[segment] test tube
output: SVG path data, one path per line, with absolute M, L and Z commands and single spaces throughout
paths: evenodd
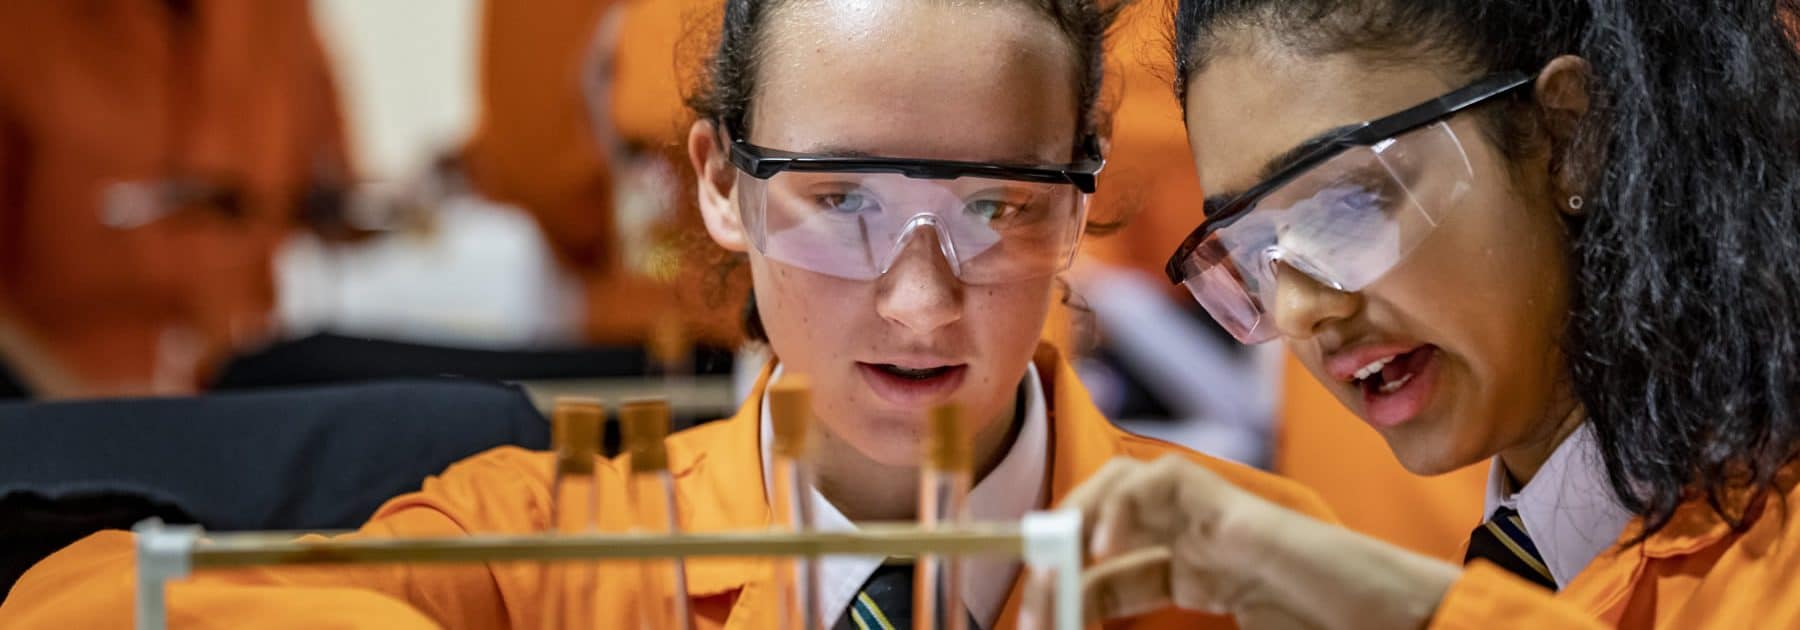
M 813 482 L 809 451 L 809 434 L 812 416 L 809 379 L 800 374 L 788 374 L 767 389 L 773 435 L 771 471 L 773 521 L 776 528 L 794 531 L 812 531 L 816 523 L 811 496 Z M 782 570 L 783 600 L 779 622 L 782 628 L 812 630 L 821 628 L 818 564 L 817 557 L 800 556 Z
M 971 482 L 971 458 L 969 442 L 959 407 L 952 403 L 932 408 L 928 418 L 928 431 L 920 472 L 919 525 L 924 529 L 957 528 L 967 523 L 967 499 Z M 962 559 L 955 556 L 926 555 L 919 558 L 915 567 L 914 610 L 915 627 L 933 630 L 966 630 L 969 613 L 963 603 L 962 594 L 964 575 Z
M 672 474 L 669 469 L 665 441 L 670 429 L 671 412 L 669 403 L 663 399 L 643 399 L 624 402 L 620 409 L 620 421 L 629 469 L 627 491 L 634 530 L 647 533 L 678 533 L 680 528 Z M 685 564 L 681 557 L 668 560 L 645 560 L 641 565 L 643 593 L 639 600 L 639 627 L 648 630 L 691 630 L 687 596 Z
M 546 530 L 547 534 L 595 532 L 599 529 L 599 485 L 595 479 L 595 466 L 598 459 L 605 413 L 601 400 L 585 398 L 558 398 L 554 403 L 552 417 L 552 443 L 555 465 L 552 487 L 551 521 Z M 579 561 L 550 561 L 543 564 L 541 572 L 545 606 L 542 628 L 558 630 L 580 629 L 591 630 L 597 621 L 593 603 L 599 575 L 596 563 Z

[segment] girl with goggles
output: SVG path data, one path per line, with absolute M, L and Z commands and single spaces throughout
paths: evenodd
M 1279 339 L 1416 474 L 1438 474 L 1486 461 L 1491 469 L 1483 515 L 1473 520 L 1463 567 L 1415 555 L 1268 504 L 1209 472 L 1178 462 L 1113 464 L 1067 500 L 1094 518 L 1090 602 L 1099 616 L 1126 615 L 1164 604 L 1218 611 L 1271 605 L 1322 627 L 1793 627 L 1800 624 L 1791 577 L 1800 567 L 1800 242 L 1800 106 L 1795 3 L 1775 0 L 1501 0 L 1325 2 L 1181 0 L 1176 16 L 1177 87 L 1207 200 L 1206 216 L 1168 263 L 1170 280 L 1186 286 L 1221 325 L 1246 344 Z
M 1295 511 L 1324 515 L 1315 498 L 1283 480 L 1117 431 L 1095 409 L 1067 363 L 1039 340 L 1060 272 L 1068 268 L 1087 222 L 1087 202 L 1101 172 L 1096 110 L 1102 34 L 1113 12 L 1087 1 L 950 3 L 892 0 L 881 2 L 763 2 L 755 66 L 749 73 L 735 66 L 730 22 L 687 145 L 699 178 L 698 204 L 713 241 L 747 258 L 752 284 L 750 330 L 766 340 L 776 360 L 764 375 L 803 373 L 810 377 L 820 450 L 816 463 L 823 511 L 845 526 L 862 521 L 914 518 L 923 421 L 932 405 L 952 402 L 964 410 L 977 472 L 970 498 L 976 518 L 1011 521 L 1028 509 L 1055 505 L 1069 487 L 1112 457 L 1175 456 L 1229 476 Z M 987 569 L 971 568 L 963 600 L 976 627 L 1011 628 L 1016 566 L 1002 561 Z M 827 599 L 822 617 L 847 625 L 861 610 L 846 605 L 870 580 L 881 559 L 826 560 L 821 583 L 850 587 Z M 1216 627 L 1231 622 L 1195 611 L 1171 611 L 1136 627 Z M 744 440 L 717 448 L 754 452 L 758 418 L 752 413 L 738 419 Z M 716 482 L 754 495 L 762 488 L 759 475 Z M 705 503 L 721 499 L 697 483 L 691 500 Z
M 961 408 L 973 463 L 970 519 L 1015 522 L 1027 511 L 1048 508 L 1112 458 L 1172 456 L 1194 463 L 1296 512 L 1330 518 L 1317 497 L 1289 481 L 1117 430 L 1093 406 L 1069 364 L 1039 342 L 1060 273 L 1078 245 L 1101 162 L 1096 137 L 1103 43 L 1114 12 L 1088 0 L 921 2 L 917 0 L 726 0 L 719 40 L 693 104 L 699 115 L 686 143 L 698 176 L 699 208 L 713 241 L 748 258 L 753 290 L 750 333 L 766 341 L 775 357 L 736 416 L 671 436 L 667 450 L 684 532 L 756 530 L 770 526 L 772 508 L 765 481 L 771 431 L 763 394 L 774 379 L 800 373 L 810 379 L 815 483 L 810 497 L 822 529 L 852 528 L 862 521 L 912 521 L 918 506 L 921 452 L 928 411 L 947 402 Z M 300 626 L 419 627 L 533 627 L 543 593 L 532 566 L 276 571 L 202 575 L 170 591 L 171 614 L 254 626 L 257 612 Z M 542 530 L 550 481 L 548 456 L 505 448 L 457 465 L 416 494 L 394 500 L 366 526 L 375 536 Z M 0 617 L 24 627 L 128 626 L 130 539 L 116 534 L 81 542 L 24 577 Z M 686 598 L 696 628 L 764 628 L 781 615 L 773 559 L 728 561 L 690 560 L 684 592 L 646 592 L 636 570 L 604 575 L 592 607 L 616 615 L 596 627 L 630 627 L 636 603 Z M 834 628 L 910 626 L 911 582 L 881 558 L 835 557 L 821 561 L 819 620 Z M 959 613 L 983 629 L 1016 627 L 1020 567 L 1009 560 L 967 562 Z M 1232 620 L 1195 611 L 1171 611 L 1133 621 L 1132 628 L 1226 628 Z M 604 515 L 625 516 L 622 463 L 598 467 Z

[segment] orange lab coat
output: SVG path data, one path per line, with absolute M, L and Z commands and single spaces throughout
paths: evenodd
M 1108 161 L 1092 204 L 1090 220 L 1105 222 L 1129 219 L 1116 234 L 1084 241 L 1083 252 L 1107 264 L 1130 268 L 1161 279 L 1166 260 L 1202 218 L 1201 189 L 1189 147 L 1180 104 L 1172 97 L 1166 77 L 1168 62 L 1165 7 L 1158 2 L 1139 2 L 1125 8 L 1114 36 L 1106 68 L 1109 87 L 1103 94 L 1102 106 L 1113 106 Z M 1177 287 L 1170 286 L 1171 298 L 1192 299 Z
M 616 0 L 540 0 L 527 3 L 483 2 L 478 112 L 475 132 L 463 152 L 472 181 L 489 197 L 521 206 L 537 218 L 558 254 L 576 266 L 604 263 L 604 243 L 611 238 L 609 165 L 595 142 L 580 81 L 583 61 L 600 17 Z
M 1460 564 L 1463 542 L 1481 519 L 1488 464 L 1484 462 L 1431 478 L 1415 475 L 1402 468 L 1381 436 L 1353 415 L 1289 353 L 1284 365 L 1275 450 L 1274 470 L 1318 492 L 1348 528 L 1423 554 Z
M 163 1 L 99 0 L 83 2 L 0 2 L 0 300 L 18 328 L 77 381 L 81 391 L 61 393 L 105 395 L 151 392 L 164 333 L 173 331 L 195 339 L 201 368 L 233 347 L 261 340 L 275 299 L 270 254 L 296 223 L 299 197 L 310 181 L 344 177 L 347 162 L 334 86 L 305 1 L 195 0 L 189 21 L 177 21 Z M 159 180 L 175 176 L 199 177 L 242 191 L 242 218 L 204 210 L 173 216 L 130 230 L 103 225 L 101 197 L 113 182 Z M 192 389 L 198 377 L 185 360 L 163 370 L 167 389 Z
M 1568 586 L 1553 596 L 1485 562 L 1469 569 L 1444 597 L 1431 627 L 1440 629 L 1487 628 L 1502 620 L 1511 627 L 1728 628 L 1800 628 L 1800 601 L 1794 586 L 1800 583 L 1800 478 L 1800 462 L 1794 462 L 1778 473 L 1775 491 L 1768 496 L 1747 531 L 1737 534 L 1700 499 L 1681 505 L 1669 525 L 1638 545 L 1624 546 L 1642 530 L 1642 521 L 1634 520 L 1620 537 L 1620 542 L 1590 563 Z
M 684 99 L 706 58 L 722 17 L 722 0 L 620 0 L 620 32 L 613 60 L 612 119 L 617 140 L 638 153 L 638 160 L 662 159 L 676 175 L 674 217 L 658 229 L 674 232 L 676 253 L 681 260 L 672 295 L 665 294 L 662 311 L 678 313 L 692 338 L 717 344 L 734 344 L 742 339 L 741 294 L 749 286 L 747 271 L 721 285 L 718 272 L 731 256 L 712 242 L 699 215 L 694 192 L 698 185 L 689 162 L 686 140 L 694 116 Z M 605 308 L 607 295 L 595 295 L 588 300 L 591 308 Z
M 580 279 L 586 339 L 600 343 L 624 344 L 645 342 L 660 319 L 680 319 L 689 338 L 720 344 L 734 344 L 740 335 L 734 308 L 721 308 L 706 281 L 717 252 L 700 226 L 693 202 L 685 150 L 687 110 L 680 96 L 675 54 L 678 39 L 685 33 L 684 7 L 700 0 L 547 0 L 540 2 L 484 2 L 479 114 L 475 133 L 462 152 L 471 179 L 484 196 L 519 206 L 537 220 L 558 259 Z M 612 131 L 630 144 L 667 153 L 681 179 L 676 189 L 687 244 L 712 256 L 685 259 L 680 279 L 664 284 L 629 270 L 622 260 L 612 205 L 618 171 L 598 141 L 582 80 L 599 21 L 610 10 L 624 11 L 620 40 L 613 57 Z
M 670 158 L 686 164 L 686 138 L 693 116 L 686 106 L 683 94 L 693 86 L 685 84 L 696 76 L 701 62 L 711 54 L 711 37 L 721 26 L 713 20 L 721 17 L 721 0 L 622 0 L 622 25 L 614 65 L 613 117 L 616 131 L 623 140 L 648 151 L 667 151 Z
M 216 627 L 315 627 L 330 624 L 374 628 L 434 627 L 432 620 L 452 628 L 535 628 L 541 603 L 536 565 L 518 563 L 489 566 L 416 566 L 284 568 L 206 572 L 168 589 L 172 621 Z M 551 465 L 549 455 L 505 447 L 465 460 L 426 482 L 421 492 L 390 500 L 355 536 L 420 536 L 539 531 L 547 524 Z M 1048 467 L 1052 498 L 1057 501 L 1114 456 L 1150 458 L 1180 452 L 1251 491 L 1302 513 L 1329 520 L 1329 510 L 1309 491 L 1287 480 L 1115 429 L 1092 405 L 1071 368 L 1047 345 L 1035 357 L 1049 403 L 1051 453 Z M 667 445 L 684 529 L 688 531 L 740 530 L 766 527 L 771 522 L 760 460 L 760 400 L 770 372 L 767 368 L 736 417 L 676 434 Z M 125 531 L 95 534 L 40 563 L 22 578 L 0 611 L 0 628 L 122 627 L 129 623 L 133 580 L 131 538 Z M 687 592 L 698 629 L 772 627 L 779 593 L 771 559 L 690 559 Z M 598 590 L 595 608 L 613 615 L 599 627 L 628 627 L 639 592 L 636 572 L 612 571 Z M 1115 628 L 1182 628 L 1231 627 L 1229 620 L 1172 610 L 1109 625 Z M 596 470 L 609 504 L 622 497 L 619 461 Z M 1013 628 L 1019 608 L 1019 584 L 1015 584 L 998 627 Z M 623 507 L 602 509 L 605 527 L 623 528 Z

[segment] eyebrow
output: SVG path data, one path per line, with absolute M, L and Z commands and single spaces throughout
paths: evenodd
M 1362 122 L 1336 127 L 1317 134 L 1269 160 L 1260 169 L 1252 186 L 1258 185 L 1293 165 L 1308 155 L 1353 130 L 1362 126 Z M 1206 217 L 1213 216 L 1233 200 L 1249 190 L 1245 189 L 1206 197 L 1203 203 L 1203 212 Z

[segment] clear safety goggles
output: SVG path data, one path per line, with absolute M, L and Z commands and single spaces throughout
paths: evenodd
M 804 155 L 763 148 L 734 137 L 729 155 L 737 171 L 738 208 L 753 246 L 767 258 L 810 271 L 853 280 L 875 280 L 890 269 L 912 239 L 931 234 L 954 275 L 968 285 L 992 284 L 1048 276 L 1064 270 L 1071 264 L 1085 226 L 1087 204 L 1103 164 L 1095 141 L 1084 142 L 1089 158 L 1067 166 L 1022 166 L 920 159 Z
M 1397 114 L 1329 133 L 1296 149 L 1282 170 L 1216 209 L 1208 207 L 1206 220 L 1191 233 L 1166 264 L 1169 280 L 1186 287 L 1215 320 L 1243 344 L 1269 341 L 1279 335 L 1269 314 L 1276 297 L 1278 267 L 1286 266 L 1336 291 L 1356 292 L 1379 280 L 1423 242 L 1472 187 L 1474 176 L 1466 151 L 1447 119 L 1490 99 L 1530 85 L 1533 78 L 1520 73 L 1489 78 Z

